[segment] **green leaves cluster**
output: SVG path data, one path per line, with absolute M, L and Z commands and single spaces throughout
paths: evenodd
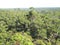
M 17 9 L 3 9 L 1 10 L 0 8 L 0 45 L 59 45 L 60 43 L 59 44 L 60 40 L 60 12 L 59 14 L 60 10 L 59 8 L 59 10 L 57 9 L 53 10 L 55 9 L 50 10 L 52 9 L 47 9 L 43 10 L 35 9 L 31 7 L 31 8 L 27 10 Z

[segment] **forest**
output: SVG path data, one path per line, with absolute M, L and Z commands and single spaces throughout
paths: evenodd
M 28 9 L 15 8 L 13 9 L 0 9 L 0 45 L 60 45 L 60 8 L 35 8 L 31 7 Z

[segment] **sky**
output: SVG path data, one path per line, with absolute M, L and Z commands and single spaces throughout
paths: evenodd
M 0 8 L 26 8 L 33 7 L 37 8 L 40 7 L 38 8 L 43 7 L 60 7 L 60 0 L 0 0 Z

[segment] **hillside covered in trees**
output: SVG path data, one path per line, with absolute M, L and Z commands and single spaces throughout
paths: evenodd
M 0 45 L 60 45 L 60 8 L 36 8 L 38 9 L 34 8 L 30 7 L 32 8 L 26 9 L 18 9 L 20 8 L 16 9 L 0 9 Z

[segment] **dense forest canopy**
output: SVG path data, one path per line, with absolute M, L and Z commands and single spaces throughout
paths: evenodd
M 0 45 L 60 45 L 60 8 L 34 8 L 32 7 L 28 9 L 18 9 L 20 8 L 16 9 L 0 9 Z

